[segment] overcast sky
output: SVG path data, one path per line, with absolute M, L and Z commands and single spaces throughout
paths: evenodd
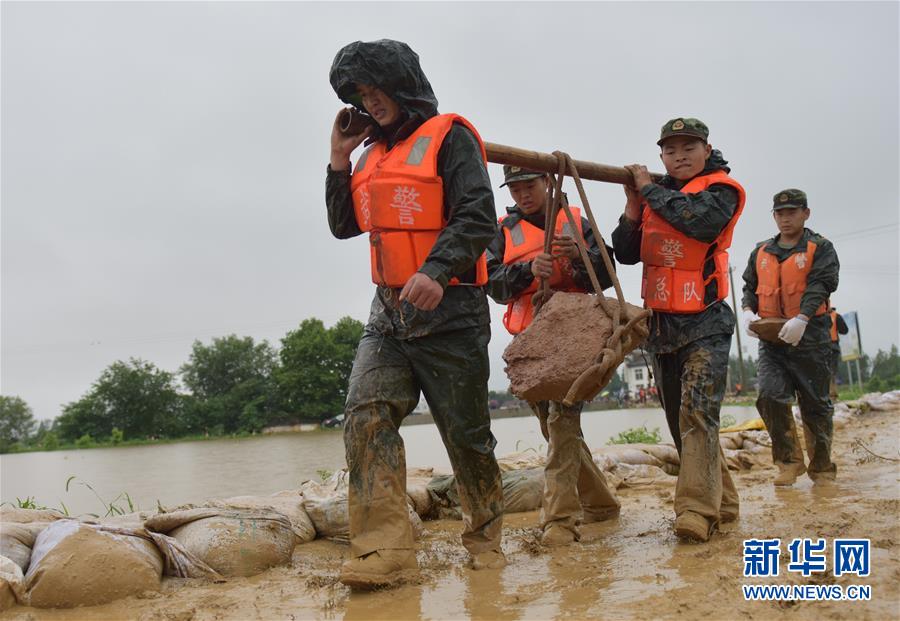
M 475 123 L 485 140 L 542 151 L 565 150 L 577 158 L 618 165 L 641 161 L 660 171 L 656 142 L 662 122 L 677 116 L 697 116 L 710 126 L 710 142 L 723 151 L 748 193 L 748 204 L 735 233 L 731 260 L 742 272 L 754 243 L 776 233 L 770 210 L 772 194 L 788 186 L 806 190 L 813 211 L 809 227 L 833 240 L 842 261 L 841 284 L 832 302 L 841 310 L 859 310 L 864 349 L 870 353 L 898 342 L 898 3 L 507 3 L 503 4 L 125 3 L 2 4 L 2 393 L 24 397 L 40 419 L 58 416 L 61 405 L 80 397 L 108 364 L 137 356 L 173 372 L 187 359 L 192 342 L 234 333 L 277 342 L 303 319 L 318 316 L 329 326 L 345 314 L 365 321 L 372 295 L 366 238 L 338 242 L 328 231 L 323 196 L 331 123 L 340 105 L 327 80 L 335 52 L 348 41 L 396 38 L 416 49 L 444 112 L 459 112 Z M 607 239 L 625 203 L 621 187 L 588 181 L 589 198 Z M 499 322 L 503 308 L 494 305 L 491 388 L 507 387 L 500 355 L 510 339 Z M 640 266 L 620 267 L 626 298 L 639 303 Z M 511 202 L 505 189 L 496 189 L 497 213 Z M 489 166 L 495 187 L 503 181 L 500 166 Z

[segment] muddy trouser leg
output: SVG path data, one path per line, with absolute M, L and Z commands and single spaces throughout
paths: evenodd
M 726 374 L 731 335 L 712 335 L 690 343 L 677 352 L 681 370 L 681 405 L 679 413 L 679 423 L 681 446 L 681 465 L 675 491 L 675 512 L 677 517 L 688 511 L 704 516 L 711 525 L 719 521 L 722 498 L 723 470 L 720 461 L 721 448 L 719 441 L 719 416 L 726 385 Z
M 578 403 L 568 407 L 556 401 L 549 403 L 549 414 L 547 421 L 549 440 L 548 458 L 545 470 L 545 483 L 541 514 L 541 525 L 545 528 L 552 523 L 565 527 L 579 535 L 577 526 L 582 512 L 578 489 L 579 476 L 581 468 L 581 446 L 584 442 L 580 436 L 580 413 L 583 403 Z
M 419 394 L 410 365 L 396 339 L 367 331 L 361 339 L 351 373 L 345 412 L 344 437 L 349 474 L 348 502 L 351 554 L 354 558 L 364 556 L 376 550 L 393 549 L 414 549 L 414 541 L 407 508 L 405 450 L 398 428 L 402 420 L 418 403 Z
M 722 496 L 720 509 L 720 513 L 725 513 L 737 516 L 739 512 L 739 496 L 732 478 L 730 474 L 724 454 L 720 443 L 719 452 L 719 457 L 721 466 L 722 488 Z
M 765 424 L 772 443 L 773 462 L 778 466 L 785 466 L 796 463 L 804 464 L 802 451 L 791 407 L 795 390 L 793 374 L 789 371 L 788 354 L 789 345 L 778 345 L 760 341 L 759 347 L 758 370 L 759 394 L 756 404 L 759 413 Z
M 833 434 L 833 407 L 829 394 L 829 385 L 831 374 L 830 346 L 825 346 L 792 348 L 788 355 L 788 368 L 797 390 L 799 406 L 802 418 L 809 462 L 808 470 L 812 479 L 818 473 L 836 473 L 836 466 L 831 460 L 831 449 Z
M 829 389 L 830 396 L 833 400 L 838 398 L 838 392 L 836 380 L 840 362 L 841 362 L 841 355 L 839 346 L 837 344 L 833 343 L 831 347 L 831 363 Z
M 681 451 L 681 436 L 679 426 L 679 415 L 681 404 L 681 372 L 677 353 L 654 354 L 652 362 L 659 398 L 665 412 L 667 424 L 680 457 Z
M 490 337 L 490 326 L 480 326 L 444 333 L 434 334 L 408 341 L 404 346 L 413 365 L 415 377 L 424 394 L 449 456 L 457 484 L 464 524 L 462 543 L 472 555 L 489 550 L 500 550 L 503 508 L 502 483 L 494 452 L 496 441 L 490 429 L 487 389 L 489 366 L 487 347 Z
M 580 457 L 580 467 L 578 472 L 577 491 L 584 517 L 583 522 L 600 521 L 609 519 L 618 515 L 621 505 L 614 490 L 610 486 L 606 477 L 594 461 L 591 452 L 584 439 L 580 423 L 580 419 L 583 403 L 576 404 L 578 408 L 577 413 L 578 425 L 577 432 Z

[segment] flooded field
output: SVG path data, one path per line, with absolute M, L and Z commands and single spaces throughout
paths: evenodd
M 334 471 L 345 466 L 344 445 L 340 429 L 229 440 L 218 440 L 129 447 L 13 454 L 0 456 L 0 502 L 15 502 L 17 498 L 33 497 L 39 504 L 59 508 L 63 502 L 72 514 L 103 512 L 100 500 L 83 483 L 87 483 L 108 503 L 126 491 L 138 509 L 155 509 L 158 501 L 165 506 L 245 494 L 265 494 L 298 487 L 303 480 L 318 479 L 320 470 Z M 628 428 L 644 425 L 651 429 L 658 426 L 665 442 L 670 439 L 662 410 L 656 408 L 585 412 L 582 417 L 585 437 L 589 446 L 598 447 Z M 401 429 L 409 466 L 430 466 L 449 470 L 449 461 L 434 424 L 404 425 Z M 529 448 L 544 452 L 546 448 L 535 416 L 493 420 L 492 429 L 498 441 L 496 452 L 498 456 Z M 757 417 L 755 408 L 727 406 L 722 411 L 739 421 Z M 66 493 L 65 484 L 70 476 L 77 476 Z
M 465 568 L 465 553 L 459 543 L 460 521 L 426 521 L 427 535 L 417 544 L 421 577 L 412 584 L 374 593 L 354 593 L 336 581 L 347 547 L 321 539 L 296 547 L 291 566 L 272 569 L 256 576 L 214 582 L 167 579 L 162 590 L 98 606 L 57 611 L 18 607 L 3 613 L 3 620 L 94 621 L 137 619 L 144 621 L 244 619 L 402 620 L 589 619 L 896 619 L 900 614 L 900 598 L 896 586 L 900 577 L 900 497 L 898 453 L 900 446 L 899 411 L 866 413 L 836 433 L 833 454 L 839 470 L 836 483 L 815 486 L 803 476 L 793 488 L 773 488 L 774 467 L 766 466 L 733 473 L 741 499 L 740 517 L 703 545 L 681 544 L 672 533 L 674 480 L 619 491 L 623 512 L 618 520 L 587 525 L 581 542 L 562 548 L 544 548 L 538 544 L 537 512 L 505 515 L 503 544 L 510 564 L 501 570 L 474 571 Z M 806 578 L 784 570 L 777 579 L 743 578 L 742 544 L 745 539 L 766 537 L 790 541 L 793 537 L 871 539 L 871 575 L 864 577 L 818 573 Z M 741 586 L 758 583 L 805 585 L 870 585 L 873 594 L 870 601 L 745 602 Z M 317 436 L 319 443 L 338 441 L 340 434 Z M 858 449 L 861 440 L 873 453 L 889 457 L 884 460 Z M 263 438 L 273 448 L 285 439 Z M 252 442 L 224 446 L 253 446 Z M 525 424 L 526 418 L 507 422 Z

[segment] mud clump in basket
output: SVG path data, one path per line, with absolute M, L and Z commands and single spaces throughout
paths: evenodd
M 544 306 L 532 324 L 512 341 L 503 354 L 512 393 L 527 401 L 563 400 L 572 384 L 583 372 L 597 361 L 613 330 L 612 318 L 607 316 L 592 294 L 556 292 Z M 628 319 L 643 311 L 638 307 L 626 303 L 625 315 Z M 618 306 L 617 300 L 606 297 L 606 302 L 611 311 Z M 646 320 L 639 325 L 639 332 L 642 338 L 647 335 Z M 635 343 L 625 354 L 640 343 Z

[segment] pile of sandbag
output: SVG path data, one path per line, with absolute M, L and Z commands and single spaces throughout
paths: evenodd
M 315 529 L 303 506 L 303 497 L 297 491 L 285 491 L 266 497 L 243 496 L 220 500 L 210 500 L 200 505 L 185 505 L 174 510 L 154 515 L 144 521 L 144 526 L 153 533 L 167 535 L 178 542 L 191 555 L 215 572 L 224 576 L 246 576 L 253 575 L 273 566 L 289 564 L 295 545 L 312 540 L 315 536 Z
M 119 598 L 160 588 L 165 560 L 150 536 L 140 530 L 86 523 L 71 519 L 59 519 L 51 522 L 3 523 L 0 528 L 6 541 L 5 551 L 12 552 L 16 558 L 0 557 L 0 600 L 5 607 L 12 604 L 11 593 L 20 604 L 38 607 L 70 607 L 105 603 Z M 9 546 L 15 539 L 19 545 Z
M 900 390 L 897 390 L 884 393 L 869 393 L 862 396 L 858 401 L 865 405 L 869 409 L 877 411 L 887 411 L 900 409 Z

